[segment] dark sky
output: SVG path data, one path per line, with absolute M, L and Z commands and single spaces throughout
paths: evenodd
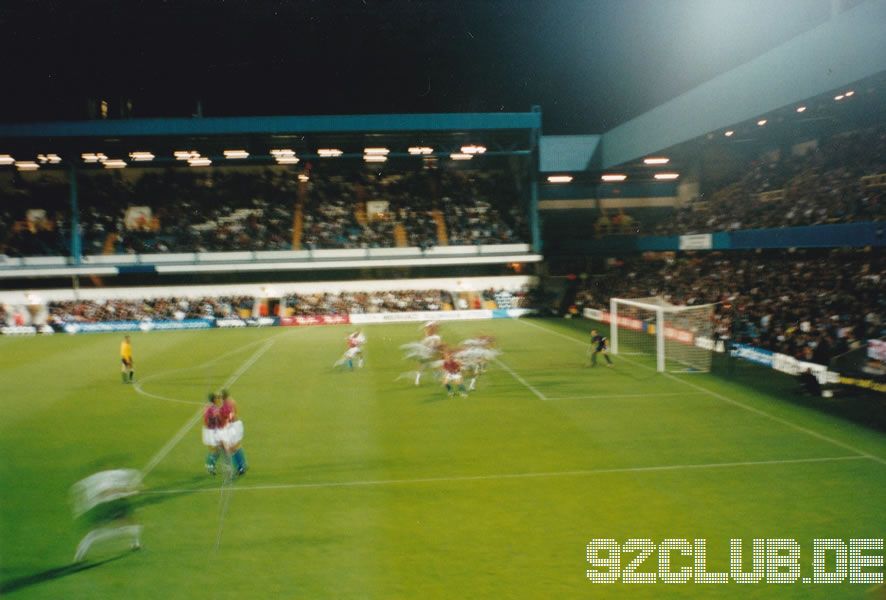
M 339 114 L 415 112 L 526 111 L 535 103 L 543 107 L 545 133 L 593 133 L 607 130 L 829 19 L 832 0 L 604 0 L 346 1 L 132 1 L 46 0 L 14 2 L 0 0 L 0 54 L 3 66 L 0 87 L 0 121 L 28 121 L 86 117 L 86 98 L 133 99 L 133 117 L 190 116 L 199 97 L 206 116 L 281 114 Z

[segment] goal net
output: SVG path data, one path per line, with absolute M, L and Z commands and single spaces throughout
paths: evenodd
M 610 302 L 610 349 L 613 354 L 637 354 L 655 357 L 657 371 L 710 371 L 711 361 L 712 318 L 715 305 L 679 306 L 671 304 L 659 297 L 633 299 L 612 298 Z

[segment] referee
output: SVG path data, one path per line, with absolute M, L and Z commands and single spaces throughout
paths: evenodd
M 124 384 L 133 382 L 134 377 L 134 373 L 131 342 L 129 335 L 126 335 L 120 345 L 121 367 L 121 377 Z

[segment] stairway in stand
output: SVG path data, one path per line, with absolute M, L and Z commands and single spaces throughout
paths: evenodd
M 445 219 L 441 211 L 436 209 L 430 212 L 436 224 L 437 241 L 437 245 L 442 246 L 448 246 L 448 233 Z
M 395 244 L 396 247 L 408 247 L 408 238 L 405 226 L 399 222 L 395 224 L 393 232 Z

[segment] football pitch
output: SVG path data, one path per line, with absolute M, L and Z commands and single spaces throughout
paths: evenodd
M 502 353 L 468 398 L 450 397 L 430 376 L 418 388 L 403 374 L 414 366 L 401 358 L 400 345 L 421 337 L 416 323 L 367 326 L 366 367 L 352 371 L 331 368 L 344 349 L 347 326 L 145 333 L 132 335 L 137 385 L 120 383 L 117 334 L 0 339 L 0 381 L 3 391 L 0 449 L 0 596 L 15 598 L 568 598 L 583 597 L 880 598 L 884 587 L 865 584 L 593 584 L 587 578 L 586 546 L 593 539 L 707 539 L 708 571 L 729 571 L 729 539 L 742 538 L 748 553 L 753 538 L 789 538 L 800 542 L 802 575 L 812 575 L 812 539 L 883 538 L 886 524 L 886 435 L 784 400 L 776 394 L 705 374 L 657 375 L 652 358 L 618 355 L 613 368 L 585 368 L 589 323 L 535 319 L 442 323 L 441 334 L 449 344 L 477 334 L 493 334 Z M 82 530 L 72 519 L 68 490 L 73 483 L 99 470 L 126 467 L 144 470 L 144 492 L 135 499 L 135 520 L 145 528 L 140 552 L 101 547 L 85 565 L 70 566 Z M 206 474 L 198 418 L 208 389 L 230 387 L 245 425 L 249 473 L 232 483 Z M 637 571 L 656 573 L 658 560 L 650 558 Z M 674 555 L 673 570 L 693 563 Z

